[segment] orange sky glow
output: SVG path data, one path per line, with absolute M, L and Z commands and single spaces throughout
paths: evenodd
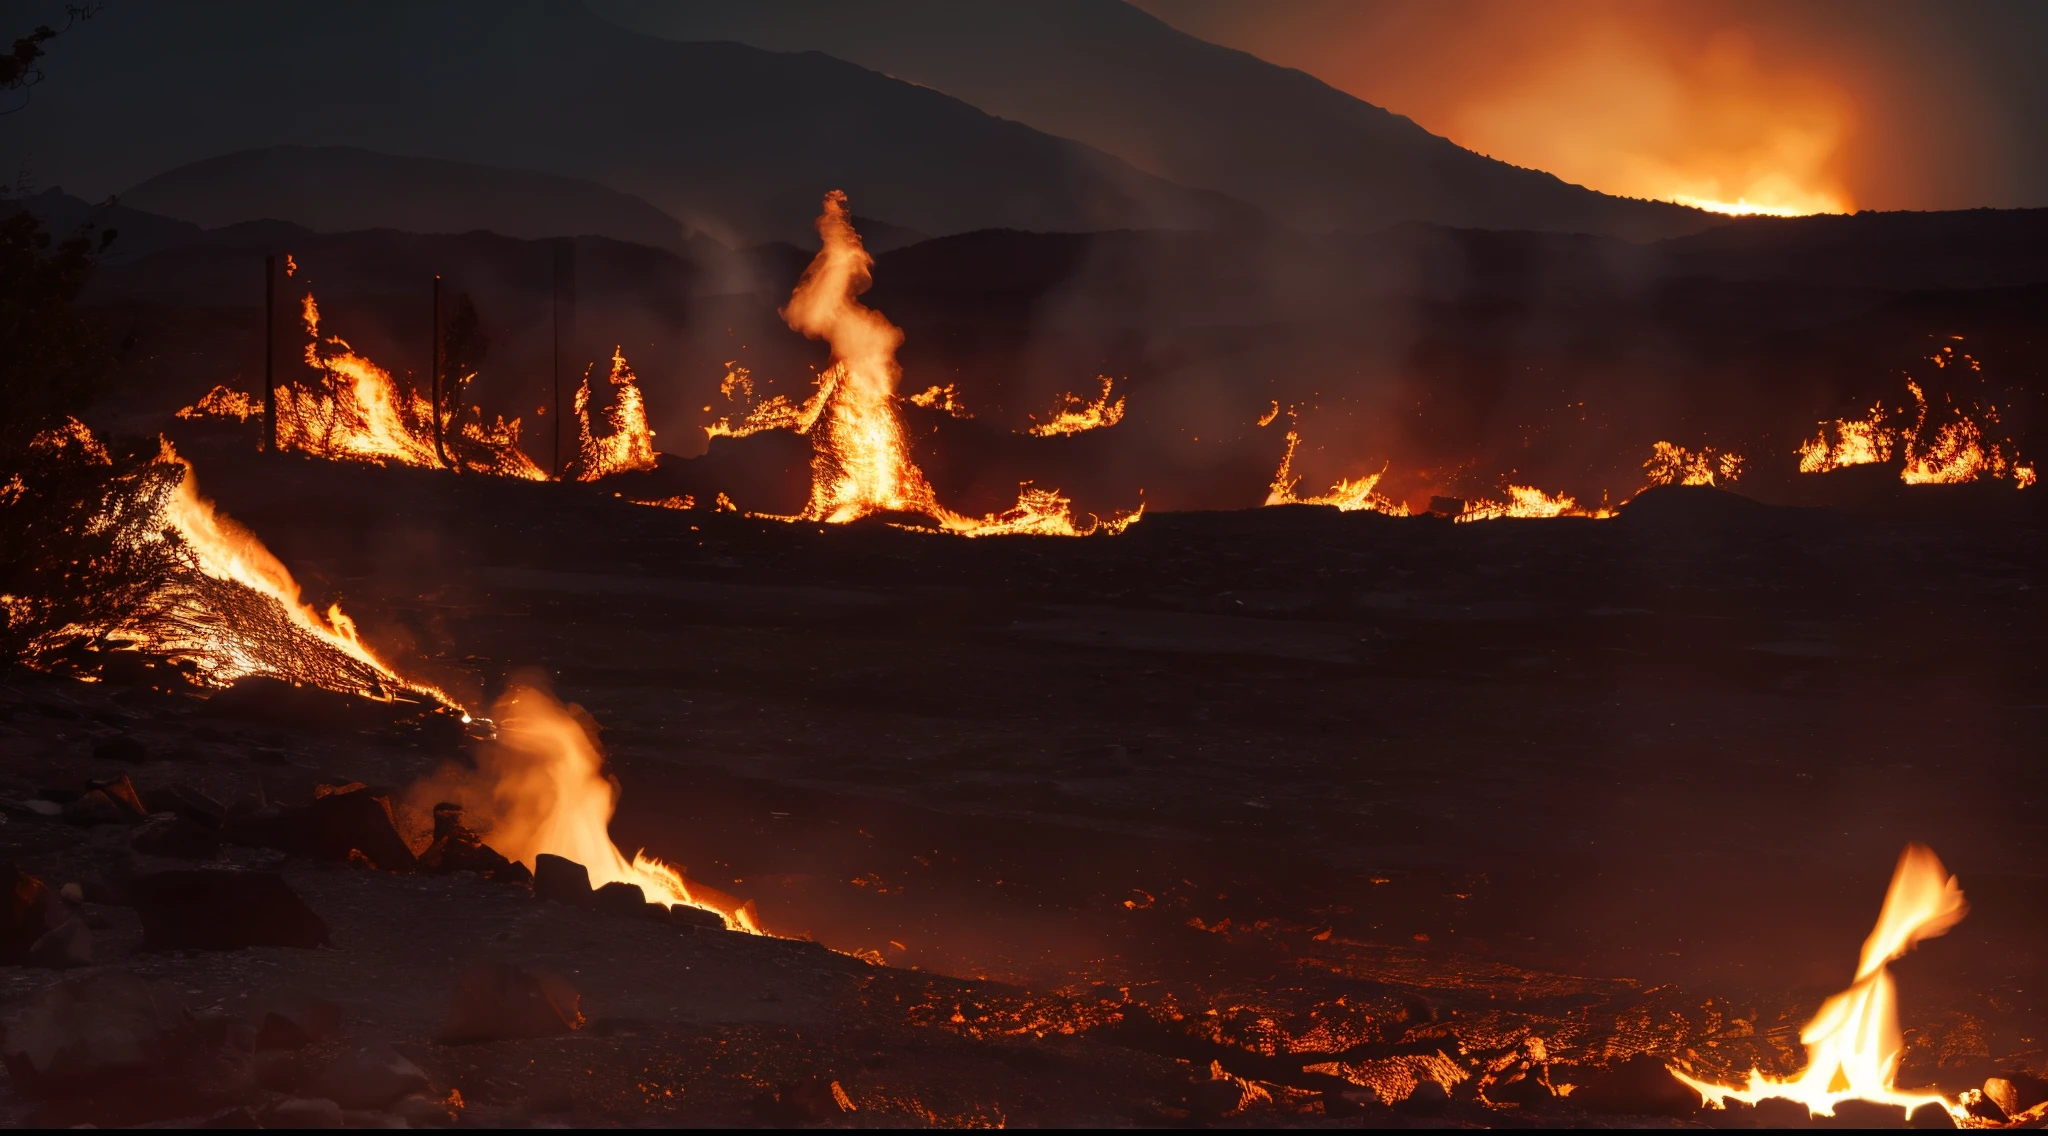
M 1996 200 L 2013 138 L 1992 95 L 1976 83 L 1971 48 L 1939 6 L 1890 3 L 1620 0 L 1282 0 L 1249 6 L 1216 0 L 1138 0 L 1141 6 L 1189 33 L 1304 71 L 1480 153 L 1614 194 L 1674 201 L 1730 212 L 1785 214 L 2025 203 Z

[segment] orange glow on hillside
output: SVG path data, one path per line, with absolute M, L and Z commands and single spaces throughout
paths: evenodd
M 1702 46 L 1669 42 L 1627 21 L 1591 23 L 1542 58 L 1512 69 L 1492 90 L 1473 96 L 1443 125 L 1450 137 L 1470 148 L 1617 195 L 1665 200 L 1727 214 L 1784 216 L 1849 212 L 1855 205 L 1838 166 L 1855 118 L 1847 93 L 1823 80 L 1763 63 L 1747 36 L 1731 30 L 1714 36 Z

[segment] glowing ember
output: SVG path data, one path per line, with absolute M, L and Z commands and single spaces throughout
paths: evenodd
M 1068 435 L 1114 426 L 1123 419 L 1126 401 L 1124 397 L 1117 397 L 1111 403 L 1113 380 L 1107 376 L 1098 376 L 1102 387 L 1100 395 L 1091 402 L 1071 393 L 1063 395 L 1061 402 L 1047 422 L 1035 424 L 1026 431 L 1029 435 L 1044 437 Z
M 872 284 L 872 262 L 852 224 L 843 191 L 828 193 L 817 226 L 823 244 L 780 313 L 792 329 L 830 344 L 833 364 L 817 376 L 815 392 L 800 405 L 778 395 L 758 405 L 737 428 L 724 419 L 706 428 L 709 436 L 741 437 L 766 429 L 786 429 L 810 435 L 813 443 L 812 487 L 805 509 L 791 519 L 845 524 L 873 514 L 914 514 L 930 518 L 939 530 L 969 536 L 1030 534 L 1069 536 L 1121 531 L 1142 516 L 1142 510 L 1076 525 L 1065 496 L 1024 485 L 1012 509 L 976 518 L 943 508 L 911 455 L 894 405 L 900 368 L 894 355 L 904 334 L 881 314 L 856 299 Z M 752 385 L 743 372 L 729 369 L 725 391 L 751 394 Z
M 1828 999 L 1800 1034 L 1809 1056 L 1806 1068 L 1793 1079 L 1774 1079 L 1753 1068 L 1744 1089 L 1701 1082 L 1673 1069 L 1673 1074 L 1700 1093 L 1707 1104 L 1721 1109 L 1730 1098 L 1751 1103 L 1774 1097 L 1797 1101 L 1814 1115 L 1833 1116 L 1835 1106 L 1852 1098 L 1900 1106 L 1909 1113 L 1927 1103 L 1941 1106 L 1959 1121 L 1967 1120 L 1968 1111 L 1936 1094 L 1898 1091 L 1894 1085 L 1904 1044 L 1897 1016 L 1896 988 L 1886 965 L 1909 951 L 1919 941 L 1944 934 L 1967 914 L 1967 905 L 1958 883 L 1926 845 L 1908 844 L 1895 870 L 1875 928 L 1864 943 L 1852 986 Z
M 655 468 L 654 434 L 648 424 L 644 401 L 634 374 L 619 348 L 615 347 L 608 380 L 614 389 L 614 404 L 604 413 L 609 430 L 602 437 L 593 435 L 589 407 L 592 395 L 587 371 L 575 396 L 574 409 L 579 421 L 578 478 L 587 482 L 617 473 Z
M 1268 506 L 1298 504 L 1333 506 L 1341 511 L 1371 511 L 1400 516 L 1409 515 L 1407 506 L 1378 493 L 1375 488 L 1386 470 L 1354 480 L 1341 479 L 1325 494 L 1301 498 L 1294 493 L 1301 479 L 1292 472 L 1292 464 L 1299 442 L 1299 432 L 1291 428 L 1286 434 L 1286 447 L 1271 484 L 1264 504 Z M 1261 425 L 1272 422 L 1278 415 L 1277 403 L 1274 413 L 1262 419 Z
M 1997 422 L 1996 407 L 1979 408 L 1975 416 L 1957 409 L 1957 418 L 1929 431 L 1929 404 L 1923 387 L 1909 379 L 1906 386 L 1914 402 L 1911 424 L 1888 426 L 1889 413 L 1882 402 L 1875 404 L 1865 417 L 1822 423 L 1819 434 L 1801 444 L 1799 470 L 1803 473 L 1823 473 L 1849 466 L 1901 460 L 1900 479 L 1908 484 L 1961 484 L 1987 478 L 2012 478 L 2017 488 L 2027 488 L 2037 481 L 2036 469 L 2008 451 L 2009 443 L 1987 442 L 1983 422 Z M 1930 359 L 1939 367 L 1957 364 L 1980 370 L 1977 360 L 1946 346 Z
M 493 707 L 496 739 L 479 747 L 476 774 L 448 773 L 425 787 L 429 794 L 461 798 L 466 808 L 490 817 L 489 844 L 503 855 L 533 868 L 538 854 L 562 856 L 587 867 L 593 888 L 616 881 L 639 885 L 651 901 L 692 906 L 720 914 L 730 930 L 763 933 L 751 904 L 688 880 L 681 869 L 640 853 L 628 860 L 611 841 L 608 829 L 620 788 L 604 770 L 604 760 L 594 740 L 594 726 L 577 706 L 565 706 L 540 689 L 515 683 Z
M 1695 451 L 1664 441 L 1657 441 L 1653 447 L 1653 454 L 1643 465 L 1650 486 L 1719 486 L 1739 479 L 1744 460 L 1740 455 L 1728 452 L 1717 452 L 1711 446 Z

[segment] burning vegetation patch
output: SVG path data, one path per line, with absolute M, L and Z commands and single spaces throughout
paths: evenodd
M 1880 399 L 1863 417 L 1821 423 L 1818 433 L 1799 447 L 1799 471 L 1804 474 L 1825 473 L 1850 466 L 1899 463 L 1899 479 L 1908 485 L 1963 484 L 1985 479 L 2010 479 L 2018 489 L 2030 487 L 2038 480 L 2034 464 L 2019 459 L 2010 440 L 1992 441 L 1987 427 L 1998 425 L 1999 415 L 1996 405 L 1963 407 L 1950 402 L 1938 413 L 1932 409 L 1923 385 L 1910 377 L 1906 384 L 1912 407 L 1894 412 Z M 1946 346 L 1930 358 L 1941 369 L 1953 366 L 1979 372 L 1981 364 L 1973 357 Z
M 156 452 L 113 457 L 85 425 L 74 420 L 39 437 L 31 450 L 43 460 L 22 485 L 21 496 L 45 496 L 45 515 L 64 535 L 31 552 L 10 576 L 17 582 L 4 601 L 19 657 L 40 668 L 89 674 L 115 653 L 128 652 L 161 664 L 200 686 L 224 687 L 245 676 L 262 675 L 383 700 L 417 696 L 456 710 L 456 703 L 434 686 L 402 678 L 363 643 L 352 620 L 335 604 L 322 614 L 304 603 L 289 571 L 249 532 L 221 514 L 198 491 L 193 467 L 164 441 Z M 67 510 L 51 499 L 74 502 Z

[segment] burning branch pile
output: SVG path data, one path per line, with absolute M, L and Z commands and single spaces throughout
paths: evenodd
M 786 429 L 808 435 L 814 443 L 810 500 L 796 519 L 839 524 L 878 514 L 909 514 L 928 518 L 939 530 L 970 536 L 1025 534 L 1070 536 L 1123 531 L 1143 510 L 1077 525 L 1069 499 L 1054 491 L 1023 486 L 1016 506 L 978 519 L 944 508 L 910 453 L 895 404 L 900 368 L 895 355 L 904 333 L 881 314 L 856 299 L 871 286 L 872 260 L 853 227 L 844 192 L 828 193 L 817 226 L 824 245 L 807 269 L 781 313 L 791 328 L 832 346 L 832 365 L 817 376 L 815 392 L 800 405 L 778 395 L 756 406 L 737 427 L 724 420 L 706 429 L 709 436 L 741 437 L 767 429 Z M 742 371 L 729 373 L 725 391 L 753 389 Z
M 542 481 L 546 476 L 519 445 L 520 419 L 484 421 L 480 407 L 440 412 L 439 429 L 448 460 L 444 462 L 436 449 L 437 412 L 432 399 L 417 390 L 403 390 L 389 371 L 357 352 L 340 336 L 319 336 L 320 314 L 315 296 L 309 291 L 302 300 L 301 316 L 308 339 L 302 359 L 316 376 L 310 384 L 280 382 L 275 393 L 277 447 L 328 459 L 439 468 L 445 465 L 469 472 Z M 219 385 L 191 406 L 178 411 L 178 418 L 221 418 L 243 421 L 262 415 L 260 397 Z M 450 388 L 460 391 L 474 375 L 455 376 Z
M 35 447 L 52 468 L 33 485 L 21 479 L 17 498 L 36 492 L 77 501 L 75 508 L 52 515 L 86 543 L 40 573 L 16 569 L 6 605 L 10 633 L 23 660 L 46 669 L 86 670 L 112 652 L 129 651 L 160 660 L 201 686 L 225 686 L 244 676 L 262 675 L 383 700 L 414 694 L 458 710 L 453 700 L 434 687 L 402 678 L 362 642 L 352 621 L 335 604 L 323 615 L 305 604 L 290 573 L 257 539 L 200 497 L 191 465 L 163 441 L 157 454 L 113 457 L 83 424 L 73 421 L 38 438 Z

